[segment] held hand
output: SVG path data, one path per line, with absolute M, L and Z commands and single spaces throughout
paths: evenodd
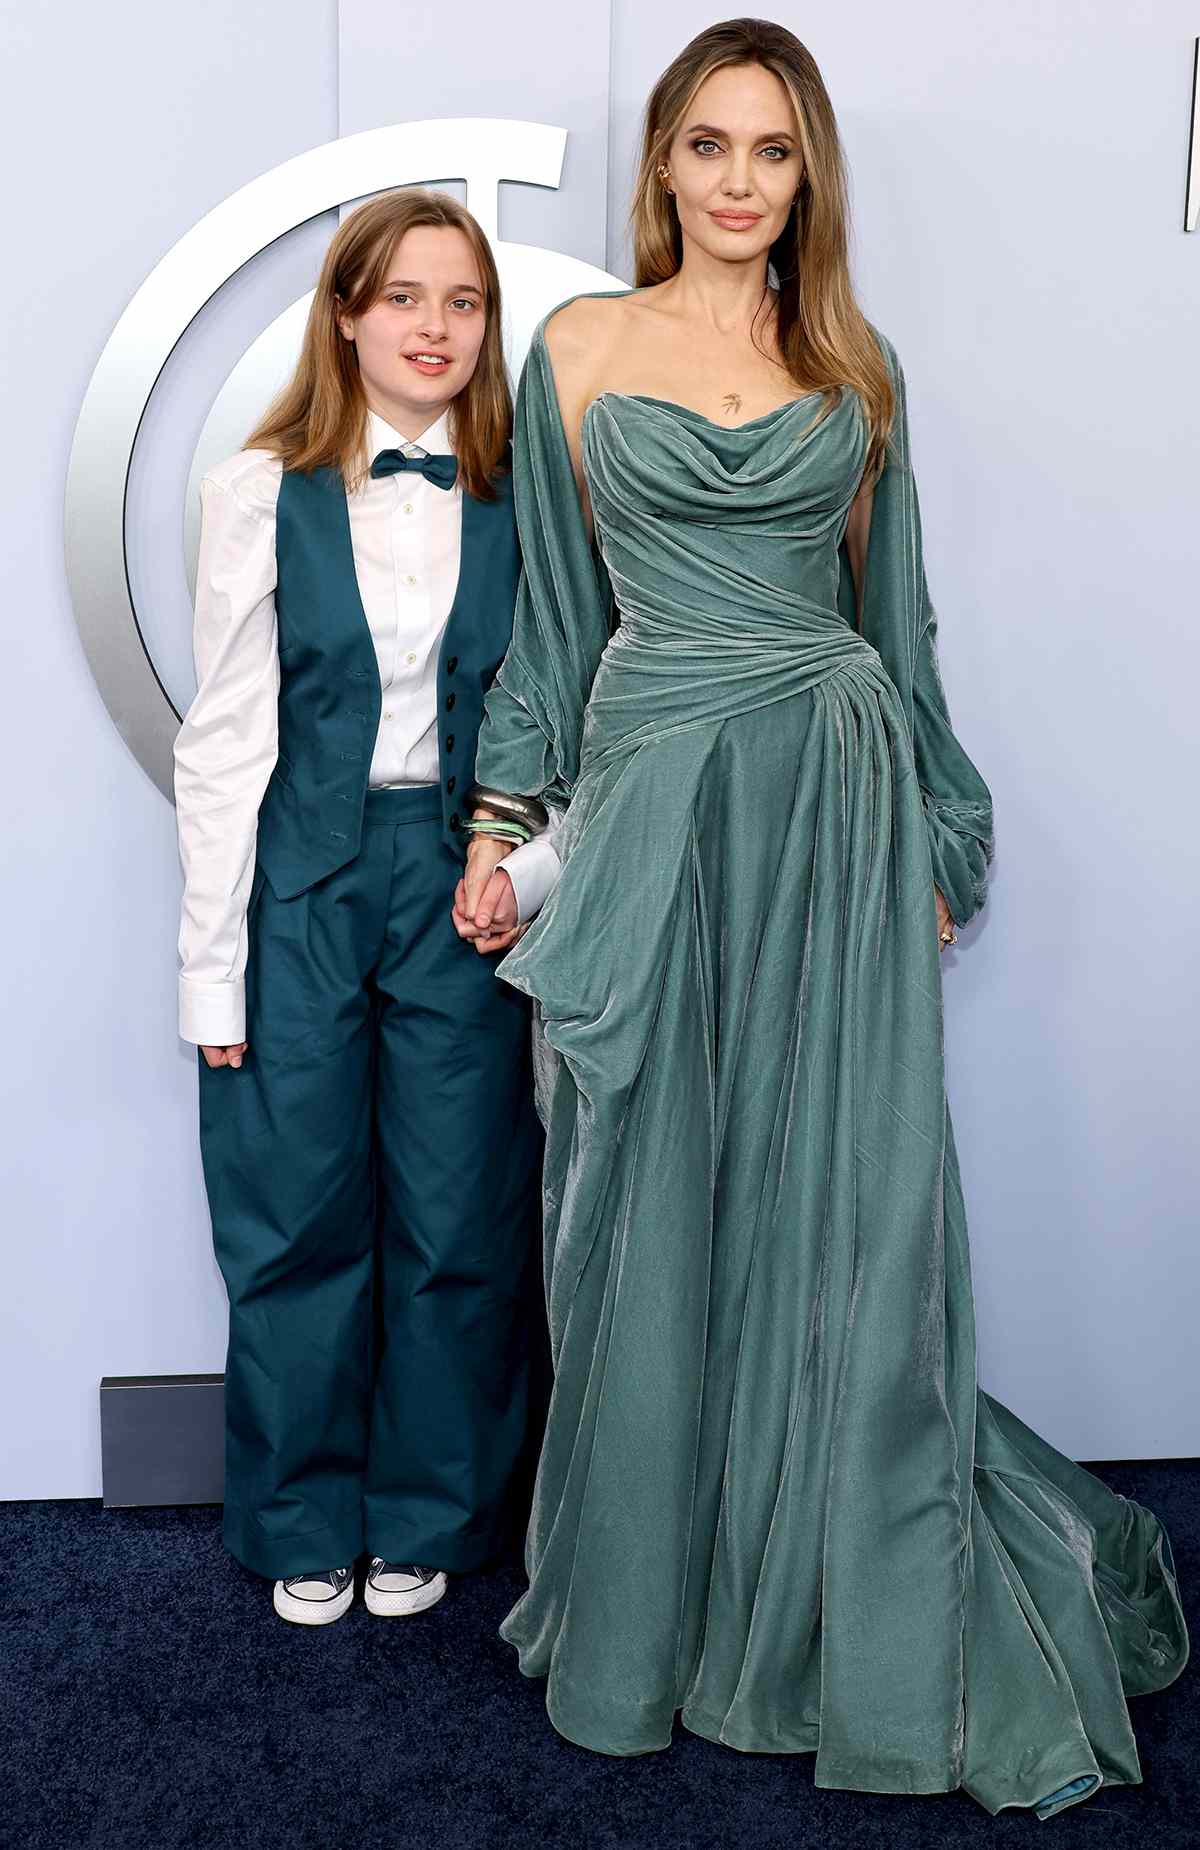
M 486 836 L 473 836 L 468 848 L 466 871 L 456 887 L 451 918 L 460 937 L 472 942 L 481 955 L 508 949 L 525 928 L 517 925 L 517 906 L 512 882 L 500 869 L 500 863 L 512 851 L 513 843 Z M 491 818 L 492 812 L 480 806 L 473 813 L 475 819 Z
M 452 916 L 454 925 L 460 936 L 471 941 L 478 952 L 488 954 L 508 949 L 524 932 L 526 925 L 517 923 L 517 905 L 512 882 L 500 866 L 492 871 L 476 902 L 473 915 L 468 911 L 471 869 L 468 865 L 467 876 L 459 880 L 455 892 Z
M 937 917 L 939 952 L 943 951 L 951 944 L 956 943 L 956 926 L 946 902 L 939 888 L 935 885 L 935 902 Z
M 224 1046 L 202 1045 L 201 1050 L 208 1067 L 215 1068 L 227 1065 L 239 1069 L 248 1046 L 247 1042 Z
M 473 940 L 479 936 L 481 927 L 477 915 L 484 892 L 488 887 L 499 864 L 511 850 L 512 844 L 493 837 L 474 835 L 468 845 L 465 875 L 457 883 L 452 914 L 455 927 L 461 937 Z M 491 813 L 479 808 L 473 813 L 478 820 Z M 504 884 L 511 888 L 511 882 L 505 880 Z

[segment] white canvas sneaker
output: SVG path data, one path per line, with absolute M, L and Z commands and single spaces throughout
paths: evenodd
M 415 1565 L 403 1565 L 385 1562 L 381 1557 L 372 1557 L 364 1590 L 365 1602 L 369 1611 L 378 1616 L 407 1616 L 427 1609 L 441 1599 L 447 1589 L 447 1577 L 445 1572 Z
M 352 1566 L 303 1573 L 275 1581 L 273 1598 L 274 1608 L 279 1616 L 290 1622 L 303 1625 L 324 1625 L 339 1619 L 349 1609 L 354 1597 L 354 1572 Z

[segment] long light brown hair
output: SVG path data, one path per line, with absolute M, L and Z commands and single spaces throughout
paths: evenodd
M 496 499 L 491 477 L 508 466 L 508 445 L 512 430 L 512 400 L 503 358 L 499 277 L 487 238 L 473 216 L 450 195 L 420 188 L 402 188 L 377 195 L 354 210 L 339 227 L 328 246 L 308 316 L 301 353 L 293 375 L 245 442 L 247 448 L 267 448 L 282 458 L 285 468 L 309 472 L 322 464 L 338 467 L 349 490 L 360 485 L 370 464 L 364 448 L 368 408 L 355 345 L 342 335 L 337 318 L 363 314 L 381 295 L 398 241 L 413 227 L 452 227 L 464 232 L 474 251 L 484 289 L 485 332 L 473 377 L 451 403 L 454 437 L 463 487 L 479 500 Z
M 865 477 L 873 480 L 883 466 L 886 440 L 894 415 L 894 394 L 885 359 L 855 299 L 849 273 L 849 202 L 844 155 L 830 98 L 812 55 L 788 29 L 767 20 L 740 18 L 713 25 L 696 36 L 663 72 L 650 94 L 644 116 L 642 149 L 630 215 L 635 255 L 635 284 L 642 286 L 664 282 L 678 273 L 682 260 L 682 234 L 675 203 L 657 176 L 698 89 L 715 71 L 730 66 L 758 65 L 774 74 L 784 86 L 795 110 L 804 170 L 800 192 L 768 256 L 779 283 L 775 306 L 775 334 L 780 359 L 799 388 L 832 393 L 842 384 L 854 387 L 862 399 L 870 431 Z

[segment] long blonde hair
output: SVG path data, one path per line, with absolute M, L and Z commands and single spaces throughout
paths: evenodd
M 503 358 L 499 278 L 487 238 L 473 216 L 451 196 L 421 188 L 401 188 L 375 196 L 351 212 L 333 236 L 325 256 L 307 321 L 301 353 L 293 375 L 245 442 L 247 448 L 265 448 L 282 457 L 285 468 L 309 472 L 322 464 L 339 468 L 348 489 L 359 485 L 366 473 L 365 436 L 368 408 L 355 345 L 340 333 L 338 317 L 362 314 L 381 294 L 396 246 L 406 232 L 416 226 L 455 227 L 469 238 L 484 287 L 485 333 L 473 377 L 453 401 L 453 428 L 463 487 L 479 500 L 495 499 L 491 476 L 508 467 L 508 446 L 512 430 L 512 400 Z
M 872 480 L 883 466 L 895 405 L 887 363 L 854 297 L 848 269 L 849 205 L 844 155 L 830 98 L 812 55 L 789 30 L 773 22 L 744 17 L 716 24 L 699 33 L 668 66 L 652 89 L 645 109 L 642 148 L 630 214 L 635 256 L 635 284 L 642 286 L 664 282 L 676 274 L 682 261 L 682 234 L 674 201 L 657 175 L 700 85 L 718 69 L 755 64 L 773 73 L 785 87 L 796 114 L 804 168 L 800 193 L 769 256 L 778 281 L 775 330 L 780 355 L 791 378 L 800 388 L 831 393 L 844 384 L 854 387 L 862 399 L 871 435 L 864 473 Z

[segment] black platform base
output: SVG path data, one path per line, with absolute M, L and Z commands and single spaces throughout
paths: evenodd
M 103 1377 L 100 1384 L 102 1479 L 103 1503 L 106 1508 L 191 1505 L 222 1502 L 224 1469 L 224 1390 L 222 1374 L 145 1377 Z

